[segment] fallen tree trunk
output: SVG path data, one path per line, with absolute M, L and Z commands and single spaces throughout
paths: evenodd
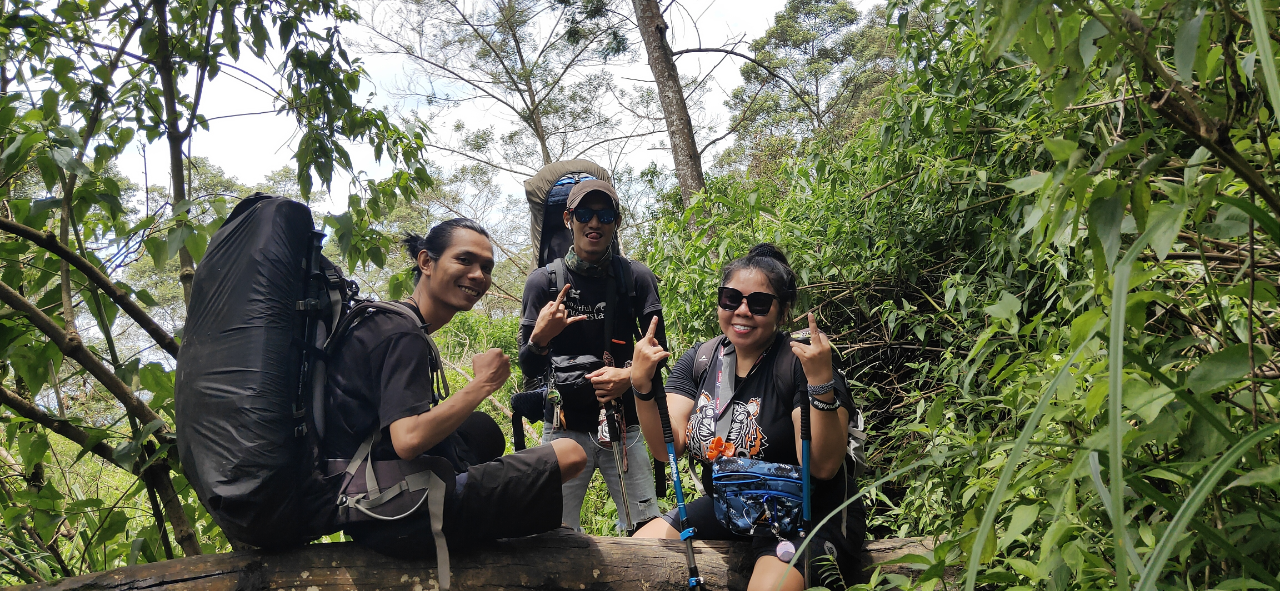
M 438 589 L 434 560 L 399 560 L 375 553 L 349 543 L 317 544 L 280 554 L 241 552 L 171 560 L 60 580 L 50 584 L 27 586 L 28 590 L 65 590 L 106 591 L 153 590 L 245 591 L 286 588 L 292 591 L 411 590 Z M 455 552 L 452 557 L 453 589 L 552 590 L 680 591 L 687 589 L 684 547 L 680 541 L 590 537 L 562 530 L 533 537 L 495 542 L 492 548 L 471 552 Z M 750 567 L 745 544 L 728 542 L 695 542 L 699 571 L 710 589 L 745 590 Z M 868 542 L 868 549 L 872 562 L 883 562 L 906 554 L 927 552 L 932 545 L 917 538 Z M 896 565 L 882 568 L 885 573 L 904 567 Z

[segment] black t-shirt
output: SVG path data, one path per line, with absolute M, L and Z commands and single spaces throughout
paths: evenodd
M 739 455 L 774 463 L 800 465 L 800 454 L 796 447 L 796 426 L 792 420 L 792 410 L 808 405 L 807 381 L 801 364 L 792 351 L 786 333 L 778 333 L 774 342 L 745 378 L 737 378 L 732 399 L 724 415 L 731 423 L 726 439 L 733 444 Z M 700 342 L 682 355 L 673 368 L 666 383 L 666 390 L 696 401 L 686 433 L 687 448 L 695 459 L 705 462 L 707 448 L 716 435 L 716 410 L 714 398 L 721 361 L 718 348 L 700 383 L 695 383 L 694 366 Z M 815 508 L 843 500 L 832 496 L 843 492 L 843 483 L 836 484 L 836 478 L 829 481 L 814 480 Z M 836 401 L 851 412 L 854 408 L 846 383 L 837 371 L 835 377 Z M 774 374 L 777 367 L 791 367 L 791 377 L 777 381 Z M 706 468 L 702 476 L 707 489 L 711 491 L 710 470 Z M 732 345 L 726 342 L 727 351 L 733 352 Z M 781 363 L 775 358 L 780 355 L 785 356 Z M 778 383 L 783 385 L 783 391 L 778 391 Z
M 378 461 L 399 459 L 391 442 L 389 427 L 395 420 L 428 412 L 439 401 L 432 387 L 431 367 L 440 363 L 432 358 L 426 335 L 421 328 L 422 319 L 416 307 L 396 301 L 411 311 L 419 321 L 415 323 L 403 315 L 377 310 L 369 310 L 350 329 L 326 367 L 326 389 L 325 436 L 321 446 L 326 458 L 350 459 L 374 429 L 382 429 L 381 439 L 373 450 L 373 458 Z M 458 458 L 460 439 L 456 431 L 425 454 L 449 459 L 458 473 L 464 472 L 468 466 Z
M 633 356 L 636 331 L 641 328 L 647 331 L 652 318 L 657 315 L 660 319 L 656 337 L 665 348 L 665 328 L 661 319 L 661 304 L 657 287 L 657 278 L 649 268 L 640 262 L 623 259 L 630 265 L 634 280 L 635 298 L 630 301 L 623 291 L 625 284 L 621 277 L 614 280 L 618 310 L 613 314 L 615 327 L 611 335 L 607 358 L 601 352 L 605 342 L 604 323 L 608 279 L 604 277 L 590 277 L 570 271 L 567 283 L 571 286 L 563 302 L 570 317 L 586 314 L 590 318 L 570 325 L 549 343 L 550 355 L 536 355 L 529 349 L 529 339 L 541 308 L 556 297 L 555 284 L 546 266 L 535 270 L 527 279 L 523 294 L 519 360 L 522 371 L 527 378 L 537 379 L 546 374 L 550 357 L 564 355 L 595 355 L 612 362 L 612 367 L 625 367 Z M 567 430 L 592 431 L 598 426 L 599 404 L 589 393 L 585 395 L 561 397 Z M 638 426 L 633 397 L 628 394 L 622 397 L 626 423 Z M 662 387 L 660 376 L 655 375 L 655 387 Z

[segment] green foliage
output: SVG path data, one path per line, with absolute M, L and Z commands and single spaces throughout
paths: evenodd
M 841 363 L 870 419 L 873 468 L 883 475 L 929 460 L 870 489 L 873 533 L 880 536 L 947 535 L 952 542 L 919 559 L 923 574 L 916 582 L 877 580 L 933 588 L 945 567 L 964 567 L 968 586 L 1031 588 L 1276 586 L 1274 546 L 1279 502 L 1272 485 L 1280 451 L 1273 431 L 1280 388 L 1274 363 L 1277 311 L 1269 269 L 1276 246 L 1273 154 L 1280 149 L 1266 97 L 1269 39 L 1275 7 L 1262 1 L 1253 23 L 1245 3 L 1140 3 L 1124 9 L 1110 3 L 935 2 L 889 6 L 888 22 L 899 22 L 902 73 L 884 97 L 881 116 L 845 145 L 811 147 L 805 156 L 753 177 L 713 180 L 680 219 L 665 218 L 644 254 L 660 277 L 680 349 L 717 332 L 711 300 L 719 266 L 761 240 L 779 243 L 803 277 L 798 312 L 813 309 L 844 355 Z

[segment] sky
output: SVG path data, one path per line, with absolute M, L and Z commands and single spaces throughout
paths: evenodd
M 244 75 L 225 67 L 217 78 L 207 83 L 201 111 L 210 119 L 210 131 L 199 130 L 192 139 L 191 154 L 205 157 L 245 185 L 258 184 L 268 173 L 292 164 L 291 156 L 299 134 L 291 114 L 275 114 L 270 93 Z M 721 46 L 726 40 L 744 38 L 747 43 L 763 34 L 786 1 L 782 0 L 713 0 L 706 2 L 689 2 L 672 8 L 666 16 L 672 28 L 670 40 L 673 49 Z M 738 59 L 714 54 L 687 54 L 677 59 L 682 76 L 712 71 L 713 77 L 705 103 L 708 116 L 725 122 L 729 115 L 723 104 L 727 93 L 741 84 Z M 139 141 L 125 151 L 118 163 L 122 172 L 139 184 L 168 185 L 167 152 L 162 141 L 144 148 Z M 405 64 L 395 57 L 363 56 L 370 79 L 361 85 L 361 93 L 371 92 L 373 103 L 384 108 L 407 107 L 390 92 L 407 76 Z M 371 148 L 347 145 L 357 169 L 377 178 L 385 177 L 392 169 L 375 161 Z M 632 153 L 625 161 L 640 170 L 652 162 L 670 167 L 669 151 L 648 149 L 657 137 Z M 639 63 L 612 68 L 615 77 L 624 81 L 653 80 L 642 53 Z M 335 178 L 330 203 L 314 205 L 329 212 L 345 206 L 350 178 Z M 270 66 L 248 57 L 237 64 L 264 81 L 278 80 Z M 497 180 L 505 194 L 521 194 L 523 178 L 504 173 Z M 450 119 L 482 120 L 487 114 L 471 107 L 461 107 L 448 115 Z M 443 153 L 433 153 L 428 156 L 446 171 L 462 161 Z M 358 40 L 364 33 L 357 25 L 345 25 L 343 35 Z M 872 5 L 868 0 L 854 0 L 859 9 Z

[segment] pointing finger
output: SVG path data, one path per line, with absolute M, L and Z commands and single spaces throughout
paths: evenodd
M 656 333 L 656 329 L 658 325 L 658 317 L 654 316 L 651 321 L 650 325 L 646 334 L 644 338 L 647 339 L 654 338 Z
M 555 301 L 557 305 L 561 305 L 568 291 L 571 286 L 570 284 L 566 284 L 561 290 L 557 297 Z

